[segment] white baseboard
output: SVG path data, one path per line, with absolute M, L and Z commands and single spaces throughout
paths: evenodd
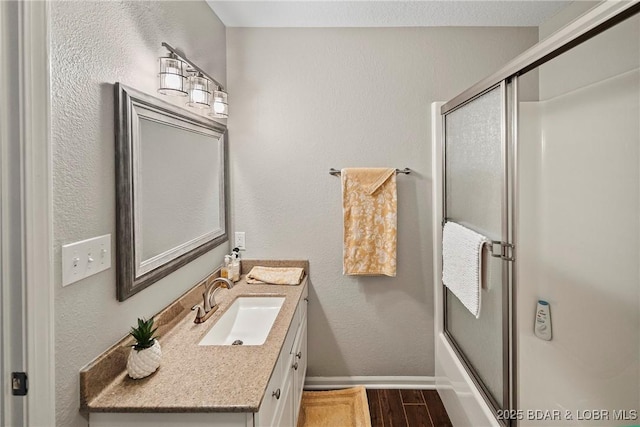
M 306 390 L 323 390 L 348 388 L 361 385 L 368 389 L 436 389 L 436 384 L 435 377 L 429 376 L 344 376 L 340 377 L 306 377 L 304 388 Z

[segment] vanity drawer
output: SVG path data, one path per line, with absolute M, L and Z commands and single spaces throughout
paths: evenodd
M 290 328 L 283 345 L 283 352 L 285 350 L 291 354 L 295 353 L 293 352 L 294 348 L 296 335 L 300 324 L 302 320 L 306 315 L 307 307 L 307 301 L 304 299 L 308 297 L 308 286 L 305 285 L 305 287 L 301 296 L 297 307 L 291 322 Z
M 291 355 L 289 367 L 291 367 L 295 362 L 299 361 L 300 357 L 300 353 L 302 350 L 303 345 L 303 341 L 306 337 L 306 318 L 303 318 L 298 327 L 295 334 L 295 339 L 291 351 Z M 306 354 L 306 347 L 304 351 Z
M 283 345 L 282 349 L 282 353 L 288 355 L 292 352 L 297 330 L 299 325 L 298 315 L 298 311 L 300 308 L 299 306 L 294 315 L 288 332 Z
M 301 324 L 306 317 L 309 301 L 309 289 L 306 285 L 301 297 L 299 305 L 297 312 L 299 325 L 300 324 Z
M 295 338 L 298 332 L 299 327 L 302 322 L 306 317 L 307 313 L 308 286 L 305 286 L 292 320 L 288 335 L 285 340 L 284 346 L 283 348 L 294 354 Z

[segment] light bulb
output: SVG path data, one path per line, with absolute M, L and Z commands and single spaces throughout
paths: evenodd
M 225 106 L 222 102 L 216 101 L 215 103 L 214 101 L 213 108 L 214 112 L 219 114 L 225 111 Z
M 180 75 L 174 74 L 166 74 L 164 77 L 164 87 L 171 89 L 178 89 L 178 90 L 182 89 L 182 78 Z
M 200 103 L 205 103 L 206 101 L 206 94 L 201 90 L 194 90 L 192 97 L 193 102 Z

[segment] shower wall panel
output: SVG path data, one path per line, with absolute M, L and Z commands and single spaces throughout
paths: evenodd
M 540 67 L 540 102 L 520 103 L 519 138 L 519 187 L 517 304 L 518 322 L 518 407 L 525 410 L 522 425 L 579 425 L 610 426 L 636 424 L 632 411 L 640 409 L 640 77 L 640 23 L 638 15 Z M 537 299 L 549 300 L 553 327 L 553 340 L 545 342 L 534 335 L 534 314 Z M 526 410 L 559 410 L 558 419 L 544 420 Z

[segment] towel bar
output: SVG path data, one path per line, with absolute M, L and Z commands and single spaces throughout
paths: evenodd
M 411 169 L 407 168 L 405 168 L 401 170 L 400 169 L 396 169 L 396 174 L 402 173 L 403 174 L 409 174 L 411 173 Z M 337 170 L 333 168 L 332 167 L 329 171 L 329 174 L 335 176 L 340 176 L 341 174 L 340 170 Z
M 515 261 L 514 251 L 515 245 L 506 242 L 490 240 L 485 244 L 489 247 L 489 251 L 492 257 L 500 258 L 506 261 Z M 445 217 L 442 221 L 442 228 L 448 220 Z M 494 250 L 494 245 L 500 245 L 500 250 Z

